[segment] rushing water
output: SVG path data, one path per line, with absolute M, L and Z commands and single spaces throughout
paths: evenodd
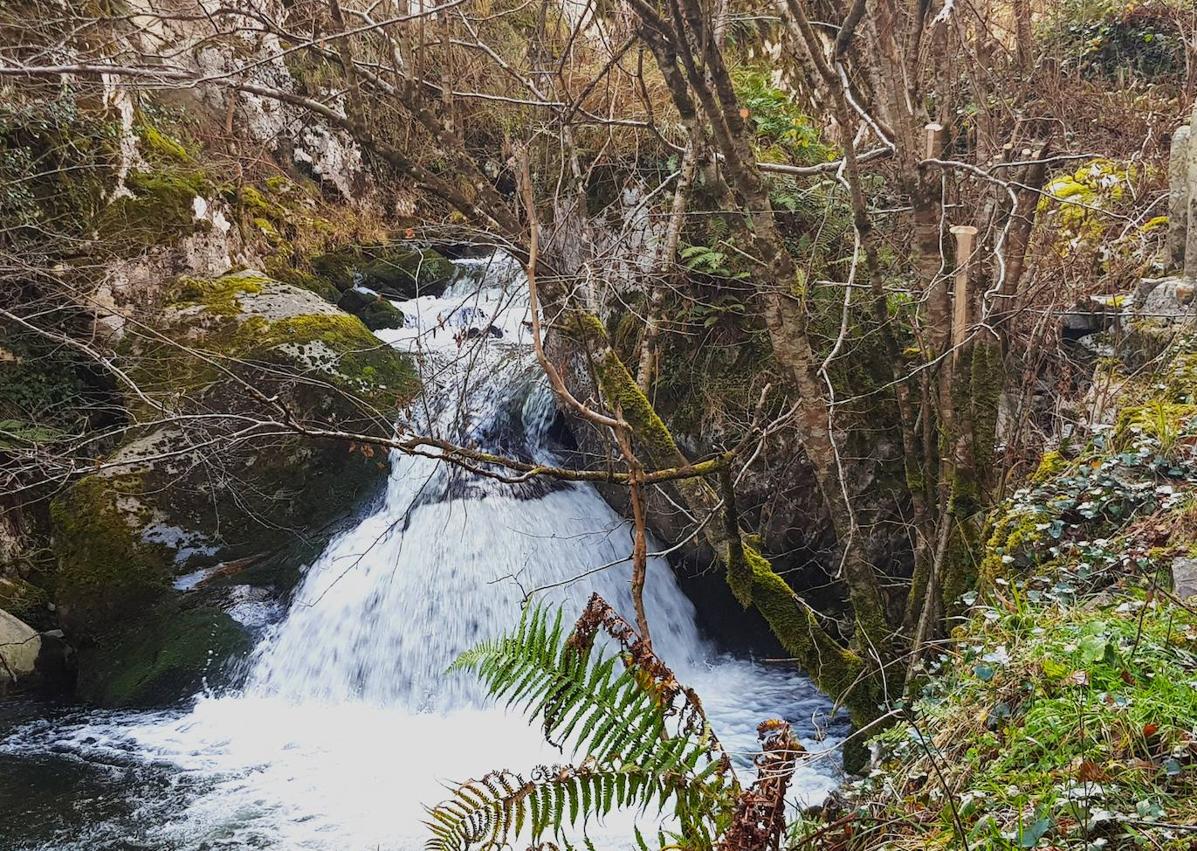
M 22 722 L 0 718 L 0 777 L 0 849 L 69 849 L 412 849 L 422 847 L 424 806 L 444 798 L 444 784 L 501 767 L 520 769 L 563 760 L 523 718 L 489 705 L 469 674 L 445 674 L 456 654 L 514 623 L 526 593 L 576 613 L 594 590 L 626 614 L 631 611 L 628 525 L 587 485 L 539 480 L 510 485 L 425 457 L 397 456 L 380 508 L 336 539 L 308 570 L 285 617 L 266 629 L 250 661 L 244 684 L 231 693 L 200 695 L 188 709 L 138 713 L 65 712 Z M 434 409 L 420 406 L 411 418 L 444 438 L 535 461 L 554 462 L 549 436 L 555 405 L 530 355 L 524 281 L 509 259 L 459 261 L 458 279 L 444 295 L 404 302 L 407 327 L 379 335 L 417 357 Z M 815 736 L 829 706 L 808 681 L 792 671 L 722 655 L 697 629 L 694 607 L 679 588 L 665 559 L 652 558 L 644 595 L 656 651 L 701 695 L 718 733 L 748 778 L 757 722 L 768 717 L 787 717 L 822 757 L 799 766 L 793 789 L 796 801 L 818 799 L 835 781 L 834 737 Z M 620 821 L 592 835 L 599 847 L 617 847 Z M 245 610 L 242 617 L 259 621 L 265 613 Z

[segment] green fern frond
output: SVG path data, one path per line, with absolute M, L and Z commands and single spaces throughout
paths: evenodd
M 663 810 L 670 807 L 685 835 L 687 847 L 710 848 L 711 814 L 727 810 L 739 790 L 727 760 L 702 715 L 694 711 L 670 675 L 662 682 L 657 669 L 669 672 L 649 653 L 645 661 L 652 671 L 638 667 L 632 654 L 607 655 L 587 642 L 570 642 L 560 613 L 530 607 L 512 632 L 463 653 L 450 669 L 474 671 L 494 699 L 519 708 L 542 724 L 547 740 L 583 759 L 578 767 L 540 768 L 530 779 L 505 770 L 462 784 L 449 800 L 429 811 L 430 851 L 497 848 L 526 835 L 534 843 L 549 832 L 558 840 L 565 828 L 581 826 L 616 809 Z
M 577 767 L 540 767 L 529 778 L 510 771 L 493 772 L 480 779 L 461 784 L 448 800 L 429 810 L 427 825 L 432 835 L 425 846 L 428 851 L 462 851 L 506 847 L 522 836 L 535 845 L 548 835 L 561 842 L 566 828 L 582 829 L 584 844 L 591 844 L 584 833 L 589 822 L 619 809 L 660 810 L 673 799 L 692 804 L 697 797 L 680 778 L 649 773 L 634 765 L 612 770 L 585 766 Z M 710 836 L 701 845 L 710 846 Z

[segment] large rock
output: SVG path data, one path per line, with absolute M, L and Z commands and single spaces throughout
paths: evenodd
M 80 654 L 77 695 L 84 700 L 104 706 L 121 708 L 163 705 L 195 695 L 204 687 L 217 688 L 233 675 L 237 659 L 249 650 L 252 643 L 246 630 L 226 613 L 210 607 L 177 610 L 167 607 L 140 621 L 137 631 L 113 635 L 84 649 Z
M 219 604 L 231 584 L 258 583 L 282 593 L 289 589 L 303 560 L 317 552 L 340 521 L 377 492 L 388 471 L 387 455 L 345 442 L 290 433 L 286 423 L 380 435 L 390 434 L 395 413 L 419 387 L 409 361 L 373 336 L 358 319 L 343 312 L 311 292 L 249 272 L 216 279 L 183 281 L 151 334 L 130 337 L 119 360 L 142 393 L 126 401 L 141 421 L 162 423 L 140 431 L 108 457 L 103 469 L 78 481 L 51 505 L 57 568 L 55 600 L 62 624 L 81 647 L 78 672 L 81 691 L 100 704 L 143 704 L 175 696 L 198 681 L 183 675 L 206 657 L 181 653 L 219 632 L 219 647 L 233 651 L 245 648 L 213 615 L 202 621 L 193 611 Z M 181 577 L 217 563 L 245 564 L 247 570 L 225 570 L 197 591 Z M 100 687 L 119 668 L 122 688 Z M 185 594 L 189 616 L 165 618 L 178 609 Z
M 404 327 L 405 322 L 404 314 L 388 300 L 384 298 L 374 291 L 365 287 L 354 286 L 344 292 L 336 302 L 339 308 L 358 317 L 372 331 Z
M 1196 281 L 1177 276 L 1155 279 L 1146 279 L 1140 282 L 1135 294 L 1133 310 L 1133 317 L 1158 324 L 1184 323 L 1188 324 L 1197 319 L 1197 300 L 1194 299 Z
M 452 278 L 455 268 L 451 262 L 434 250 L 414 248 L 406 245 L 387 245 L 389 246 L 348 247 L 313 258 L 312 264 L 315 273 L 332 283 L 343 292 L 356 286 L 363 287 L 385 295 L 406 299 L 418 296 L 441 295 Z
M 34 676 L 41 647 L 41 639 L 38 633 L 22 621 L 0 609 L 0 694 Z
M 49 605 L 50 601 L 49 594 L 42 588 L 18 576 L 0 577 L 0 608 L 18 618 L 39 628 L 52 626 L 52 612 Z
M 1178 557 L 1173 560 L 1171 567 L 1173 582 L 1173 594 L 1183 601 L 1193 597 L 1197 597 L 1197 558 L 1185 557 Z

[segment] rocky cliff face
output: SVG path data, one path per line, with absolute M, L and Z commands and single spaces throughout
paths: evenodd
M 59 627 L 78 652 L 78 695 L 105 705 L 152 704 L 191 694 L 249 646 L 245 608 L 280 598 L 341 520 L 371 499 L 388 472 L 386 453 L 298 433 L 309 427 L 385 436 L 419 386 L 411 364 L 373 336 L 369 328 L 395 327 L 404 317 L 387 299 L 444 285 L 452 268 L 439 253 L 403 240 L 411 207 L 402 181 L 376 179 L 349 138 L 285 104 L 213 87 L 138 95 L 114 87 L 99 98 L 35 87 L 6 88 L 0 120 L 0 174 L 32 189 L 3 208 L 29 267 L 53 270 L 52 276 L 5 272 L 6 290 L 63 318 L 55 326 L 87 345 L 74 348 L 12 323 L 0 323 L 0 456 L 29 460 L 27 474 L 0 504 L 0 614 L 12 629 L 35 637 L 16 657 L 4 656 L 16 682 L 32 680 L 29 649 Z M 217 75 L 256 56 L 253 78 L 280 91 L 320 93 L 320 82 L 305 68 L 288 66 L 277 40 L 245 33 L 235 43 L 210 37 L 184 13 L 172 22 L 136 2 L 129 13 L 152 12 L 141 27 L 111 33 L 114 48 L 131 56 L 169 45 L 180 64 Z M 47 165 L 31 179 L 22 162 Z M 167 11 L 203 10 L 181 1 Z M 282 13 L 268 3 L 256 13 Z

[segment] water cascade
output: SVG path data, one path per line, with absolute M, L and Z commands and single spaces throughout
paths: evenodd
M 285 617 L 264 630 L 243 683 L 234 693 L 201 695 L 187 711 L 83 714 L 25 724 L 0 743 L 0 755 L 27 760 L 69 760 L 108 777 L 121 789 L 122 803 L 89 819 L 85 830 L 43 837 L 29 849 L 84 849 L 124 840 L 130 848 L 410 849 L 423 845 L 422 806 L 443 798 L 443 784 L 500 767 L 519 769 L 562 760 L 523 720 L 489 704 L 469 674 L 445 674 L 457 653 L 513 624 L 525 594 L 578 611 L 594 590 L 629 614 L 630 528 L 589 485 L 536 478 L 513 485 L 427 457 L 395 455 L 385 495 L 374 510 L 334 540 L 306 573 Z M 379 336 L 416 357 L 427 391 L 409 414 L 416 427 L 453 441 L 530 460 L 553 463 L 554 401 L 530 353 L 526 288 L 519 267 L 503 255 L 459 261 L 457 279 L 443 294 L 403 302 L 407 326 Z M 791 670 L 724 656 L 699 633 L 694 610 L 662 557 L 650 560 L 645 597 L 656 650 L 701 695 L 724 743 L 748 766 L 757 722 L 767 717 L 787 716 L 818 751 L 831 751 L 834 738 L 813 744 L 814 720 L 829 706 L 808 681 Z M 795 796 L 815 799 L 834 783 L 835 755 L 798 769 Z

